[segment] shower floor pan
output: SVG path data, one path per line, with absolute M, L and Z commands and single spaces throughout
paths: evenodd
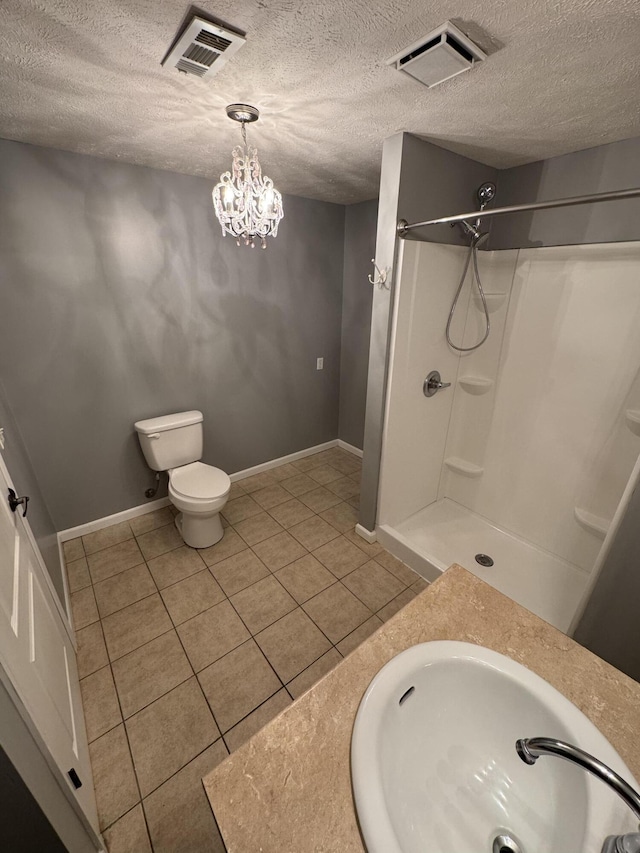
M 393 527 L 386 525 L 378 526 L 378 538 L 381 544 L 428 580 L 435 580 L 451 563 L 458 563 L 481 579 L 562 631 L 567 631 L 588 581 L 588 574 L 574 565 L 495 526 L 487 520 L 448 498 L 434 503 Z M 476 562 L 475 556 L 480 553 L 491 556 L 495 564 L 484 568 Z

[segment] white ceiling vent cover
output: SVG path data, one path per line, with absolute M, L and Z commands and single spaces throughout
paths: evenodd
M 433 87 L 471 68 L 475 62 L 484 60 L 488 57 L 482 50 L 449 21 L 447 21 L 428 35 L 388 60 L 389 64 L 415 78 L 428 87 Z
M 179 71 L 201 77 L 213 77 L 225 64 L 245 43 L 247 39 L 201 18 L 194 17 L 161 64 L 166 67 L 174 67 Z

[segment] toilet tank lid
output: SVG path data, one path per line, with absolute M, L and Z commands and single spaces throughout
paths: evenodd
M 185 412 L 177 413 L 154 418 L 147 419 L 135 422 L 134 427 L 139 434 L 148 435 L 155 433 L 174 429 L 199 423 L 203 421 L 203 415 L 201 411 L 194 410 Z

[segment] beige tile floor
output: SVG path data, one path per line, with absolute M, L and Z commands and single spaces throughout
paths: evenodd
M 201 853 L 224 850 L 200 778 L 326 673 L 425 586 L 421 578 L 377 544 L 370 545 L 355 534 L 361 466 L 356 456 L 334 448 L 235 483 L 223 514 L 226 527 L 223 540 L 208 550 L 186 548 L 175 526 L 171 508 L 164 508 L 65 543 L 65 556 L 78 644 L 78 664 L 101 829 L 112 853 Z

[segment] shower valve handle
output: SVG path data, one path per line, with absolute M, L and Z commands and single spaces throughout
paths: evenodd
M 423 392 L 426 397 L 431 397 L 435 395 L 437 391 L 451 386 L 451 382 L 442 382 L 440 373 L 436 370 L 430 372 L 424 381 L 423 386 Z

